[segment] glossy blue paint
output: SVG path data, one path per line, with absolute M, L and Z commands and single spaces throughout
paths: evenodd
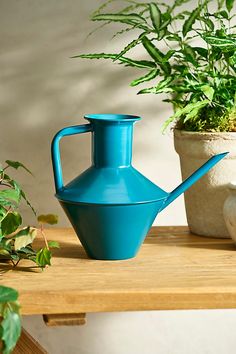
M 135 256 L 154 220 L 157 214 L 206 173 L 212 167 L 228 153 L 224 153 L 214 156 L 209 160 L 171 193 L 166 192 L 154 184 L 134 168 L 131 163 L 132 155 L 133 124 L 141 117 L 129 115 L 96 114 L 84 116 L 90 123 L 84 125 L 68 127 L 61 130 L 56 134 L 52 142 L 52 158 L 56 191 L 56 196 L 68 217 L 88 255 L 92 258 L 107 260 L 127 259 Z M 64 187 L 60 159 L 59 141 L 63 136 L 92 132 L 92 165 L 79 176 Z
M 134 257 L 137 253 L 155 218 L 162 203 L 161 201 L 150 203 L 116 205 L 102 204 L 90 204 L 74 203 L 63 201 L 60 202 L 79 238 L 88 256 L 92 258 L 104 260 L 120 260 Z

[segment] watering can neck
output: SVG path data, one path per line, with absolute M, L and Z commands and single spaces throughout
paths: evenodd
M 106 167 L 110 168 L 129 167 L 131 166 L 132 158 L 133 126 L 134 122 L 132 121 L 123 122 L 117 121 L 103 121 L 95 119 L 91 121 L 92 129 L 92 163 L 95 167 L 100 168 Z

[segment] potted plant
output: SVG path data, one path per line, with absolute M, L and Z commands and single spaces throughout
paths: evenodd
M 19 262 L 25 259 L 33 262 L 42 269 L 51 264 L 51 249 L 60 247 L 56 241 L 47 241 L 43 227 L 45 223 L 52 225 L 57 223 L 57 216 L 53 214 L 41 215 L 37 216 L 35 211 L 18 182 L 8 174 L 9 169 L 17 169 L 21 168 L 31 174 L 31 172 L 21 163 L 17 161 L 6 160 L 4 168 L 0 166 L 0 262 L 1 270 L 0 275 L 13 268 L 17 267 Z M 10 354 L 13 350 L 21 334 L 20 306 L 18 302 L 18 292 L 14 289 L 0 285 L 0 352 L 4 354 Z M 21 201 L 25 201 L 32 210 L 37 219 L 38 227 L 34 226 L 22 226 L 23 220 L 20 210 Z M 44 240 L 45 246 L 37 250 L 33 249 L 32 242 L 38 233 Z
M 137 94 L 166 94 L 164 101 L 172 104 L 174 109 L 173 115 L 167 119 L 163 126 L 164 131 L 169 125 L 174 126 L 174 138 L 175 148 L 180 157 L 182 175 L 184 179 L 206 159 L 219 152 L 229 151 L 230 155 L 185 193 L 185 201 L 188 223 L 191 231 L 201 235 L 221 237 L 229 237 L 223 217 L 222 208 L 227 194 L 225 185 L 231 180 L 235 178 L 236 170 L 236 59 L 236 39 L 233 10 L 234 0 L 197 0 L 194 10 L 189 10 L 189 0 L 174 0 L 171 5 L 161 2 L 142 2 L 130 0 L 125 0 L 126 6 L 115 12 L 106 11 L 107 6 L 113 1 L 106 1 L 91 17 L 92 21 L 102 22 L 102 27 L 116 21 L 124 26 L 113 37 L 124 35 L 129 31 L 133 31 L 135 38 L 118 53 L 98 53 L 77 55 L 72 58 L 101 59 L 108 59 L 128 67 L 135 67 L 145 72 L 129 84 L 133 87 L 152 81 L 150 85 L 139 90 Z M 138 46 L 142 49 L 142 59 L 132 58 L 132 49 Z

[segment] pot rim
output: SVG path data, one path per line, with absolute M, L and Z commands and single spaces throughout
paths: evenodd
M 185 138 L 195 140 L 215 140 L 219 139 L 228 140 L 236 140 L 236 132 L 202 132 L 188 131 L 180 129 L 174 128 L 174 136 L 177 138 Z
M 230 190 L 234 190 L 235 192 L 236 188 L 236 180 L 235 180 L 231 181 L 231 182 L 227 184 L 227 188 Z

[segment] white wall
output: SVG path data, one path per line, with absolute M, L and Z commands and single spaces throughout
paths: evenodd
M 83 114 L 108 112 L 137 114 L 142 116 L 143 120 L 135 125 L 134 148 L 134 165 L 155 182 L 167 190 L 173 189 L 180 180 L 178 158 L 173 148 L 172 134 L 161 135 L 160 126 L 171 112 L 171 107 L 161 102 L 159 97 L 152 95 L 136 96 L 137 89 L 129 87 L 129 82 L 136 77 L 143 74 L 142 70 L 132 70 L 105 61 L 91 61 L 69 58 L 74 54 L 92 51 L 97 52 L 118 50 L 124 43 L 124 39 L 110 40 L 110 29 L 98 32 L 86 41 L 86 36 L 94 27 L 94 23 L 89 21 L 90 12 L 102 1 L 91 1 L 71 0 L 67 1 L 3 0 L 0 4 L 0 17 L 1 42 L 0 51 L 1 79 L 0 86 L 1 118 L 2 122 L 0 160 L 11 159 L 23 161 L 34 173 L 37 178 L 31 178 L 23 173 L 19 175 L 33 203 L 43 213 L 54 211 L 60 216 L 60 226 L 69 224 L 53 194 L 54 190 L 50 157 L 50 142 L 55 132 L 65 126 L 83 123 Z M 86 168 L 90 161 L 90 139 L 89 135 L 66 138 L 61 145 L 65 179 L 70 180 Z M 179 200 L 159 217 L 159 223 L 184 224 L 185 220 L 183 203 Z M 32 213 L 25 207 L 25 222 L 32 222 Z
M 105 112 L 138 114 L 144 118 L 135 127 L 133 164 L 148 177 L 168 191 L 175 187 L 180 181 L 178 157 L 174 150 L 171 132 L 163 136 L 160 132 L 161 123 L 171 114 L 171 107 L 161 102 L 159 97 L 150 95 L 136 96 L 136 89 L 128 86 L 129 82 L 139 75 L 140 71 L 127 69 L 107 62 L 70 59 L 73 54 L 87 52 L 118 51 L 124 43 L 124 38 L 109 41 L 111 28 L 104 29 L 85 40 L 86 35 L 95 27 L 88 19 L 91 12 L 102 1 L 62 0 L 0 0 L 0 7 L 0 112 L 1 122 L 0 139 L 1 143 L 0 160 L 10 159 L 23 161 L 34 173 L 35 179 L 21 172 L 17 175 L 35 207 L 42 213 L 54 212 L 60 216 L 60 226 L 70 225 L 53 195 L 54 191 L 50 158 L 50 142 L 56 131 L 65 126 L 82 123 L 84 114 Z M 208 353 L 234 353 L 234 326 L 236 322 L 235 312 L 178 311 L 174 312 L 159 312 L 112 314 L 92 314 L 88 316 L 88 324 L 84 327 L 49 329 L 44 326 L 40 317 L 24 318 L 24 324 L 45 346 L 51 354 L 73 353 L 86 354 L 137 354 L 145 352 L 150 354 L 187 353 L 197 354 Z M 69 180 L 88 166 L 90 157 L 90 142 L 89 135 L 73 137 L 62 142 L 62 151 L 65 179 Z M 156 222 L 160 225 L 186 224 L 183 200 L 180 198 L 161 214 Z M 24 207 L 25 223 L 35 223 L 31 212 Z M 142 52 L 136 51 L 137 58 L 142 56 Z

